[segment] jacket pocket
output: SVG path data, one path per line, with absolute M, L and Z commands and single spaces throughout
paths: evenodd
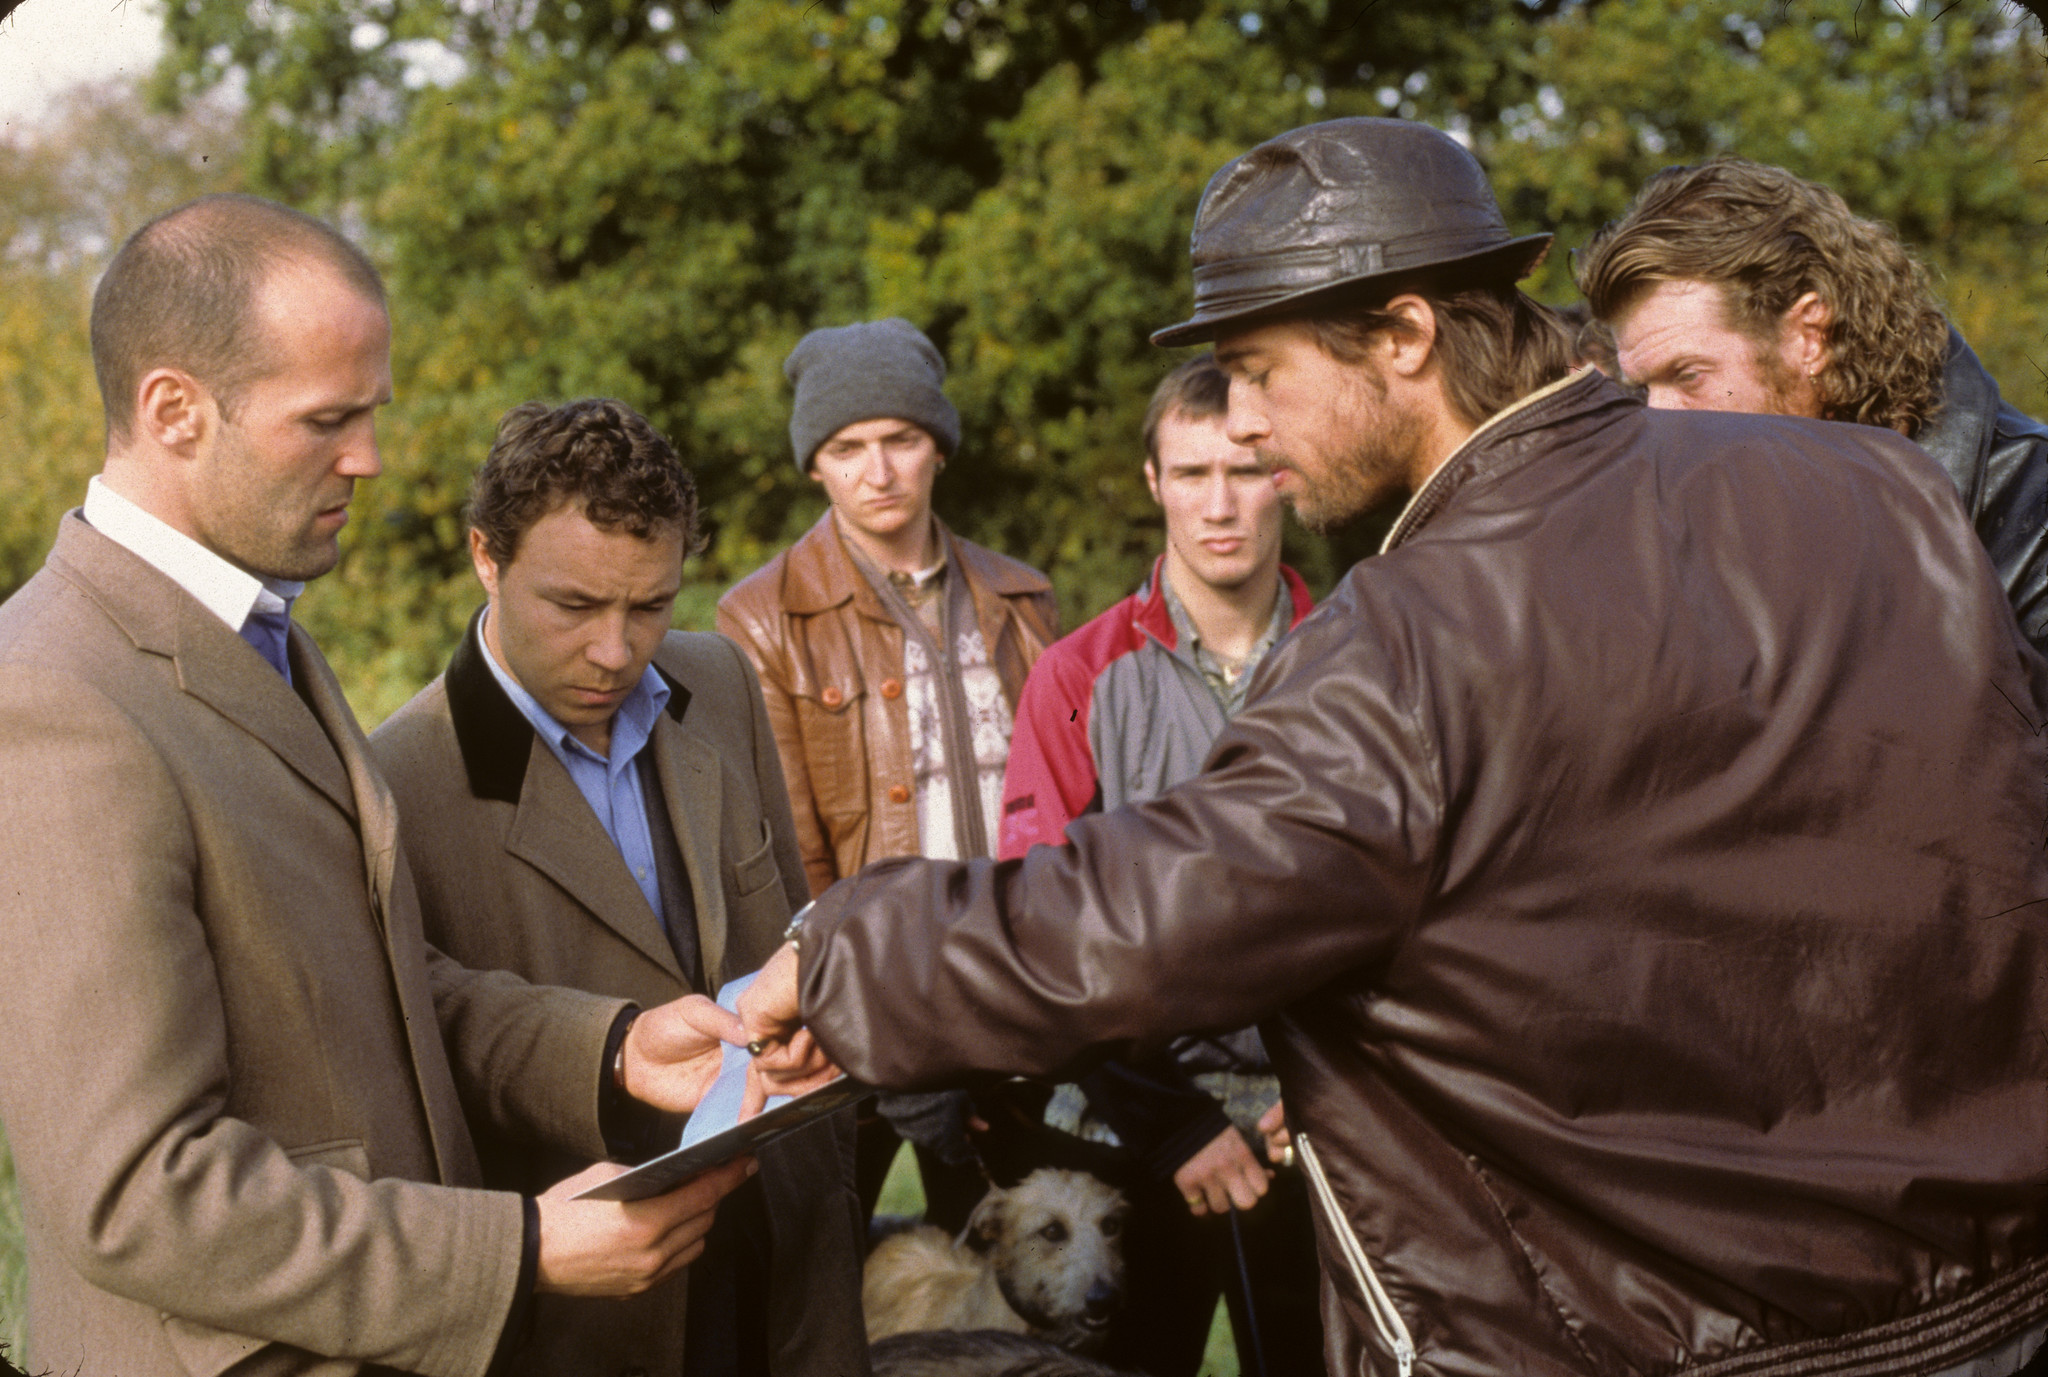
M 342 1377 L 359 1372 L 360 1364 L 336 1359 L 322 1359 L 295 1348 L 227 1331 L 169 1314 L 159 1314 L 165 1339 L 184 1371 L 192 1377 L 326 1377 Z M 286 1157 L 297 1167 L 323 1166 L 367 1180 L 371 1174 L 367 1149 L 360 1138 L 325 1141 L 285 1150 Z
M 286 1150 L 286 1156 L 296 1167 L 324 1166 L 336 1169 L 365 1180 L 370 1179 L 370 1163 L 365 1145 L 361 1139 L 343 1139 L 322 1142 Z
M 732 867 L 735 894 L 742 900 L 749 898 L 779 881 L 781 877 L 773 851 L 773 839 L 768 823 L 764 819 L 758 823 L 760 838 L 758 848 L 751 854 L 735 862 Z
M 864 689 L 855 682 L 846 684 L 829 684 L 795 699 L 799 732 L 813 803 L 820 817 L 829 820 L 858 819 L 868 811 L 868 765 L 862 720 Z
M 1417 1356 L 1412 1336 L 1378 1277 L 1334 1191 L 1306 1134 L 1297 1133 L 1293 1136 L 1315 1198 L 1337 1240 L 1348 1269 L 1360 1291 L 1381 1340 L 1394 1353 L 1399 1377 L 1410 1377 Z
M 353 1361 L 320 1357 L 297 1348 L 228 1332 L 165 1314 L 160 1319 L 167 1343 L 186 1377 L 359 1377 L 363 1365 Z

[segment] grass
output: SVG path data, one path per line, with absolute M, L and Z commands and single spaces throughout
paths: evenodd
M 0 1135 L 0 1343 L 11 1353 L 19 1354 L 24 1323 L 26 1274 L 23 1254 L 18 1195 L 11 1158 L 4 1137 Z
M 925 1201 L 914 1155 L 906 1144 L 898 1152 L 878 1198 L 876 1212 L 885 1215 L 919 1216 L 924 1212 Z M 1199 1377 L 1239 1377 L 1239 1365 L 1227 1308 L 1219 1301 L 1208 1337 Z

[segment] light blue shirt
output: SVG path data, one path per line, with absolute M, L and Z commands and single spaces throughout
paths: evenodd
M 671 691 L 651 665 L 619 705 L 612 724 L 609 758 L 598 755 L 549 714 L 495 658 L 479 624 L 478 636 L 493 676 L 554 756 L 560 761 L 617 848 L 654 914 L 666 925 L 667 920 L 659 889 L 653 842 L 635 759 L 647 745 Z

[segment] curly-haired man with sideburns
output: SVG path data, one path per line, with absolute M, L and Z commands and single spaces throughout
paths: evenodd
M 1947 471 L 1993 561 L 2030 643 L 2048 650 L 2048 428 L 2001 400 L 1999 389 L 1940 309 L 1926 271 L 1885 224 L 1855 216 L 1835 191 L 1773 166 L 1726 155 L 1695 166 L 1666 168 L 1648 180 L 1625 215 L 1601 229 L 1578 256 L 1575 275 L 1595 318 L 1613 327 L 1624 378 L 1646 390 L 1650 406 L 1797 415 L 1886 427 L 1915 441 Z

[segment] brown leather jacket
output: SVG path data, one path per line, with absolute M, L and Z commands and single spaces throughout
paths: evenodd
M 903 695 L 904 635 L 845 548 L 829 511 L 795 544 L 728 591 L 718 604 L 717 628 L 740 645 L 760 677 L 790 794 L 807 879 L 813 895 L 877 858 L 919 854 L 908 706 Z M 1059 635 L 1056 603 L 1046 577 L 1028 566 L 955 536 L 939 523 L 955 571 L 964 574 L 986 645 L 1013 713 L 1025 677 L 1042 649 Z
M 1042 1074 L 1139 1039 L 1262 1019 L 1317 1206 L 1332 1373 L 1581 1374 L 1931 1373 L 2048 1316 L 2048 746 L 2038 705 L 2043 674 L 1946 479 L 1924 454 L 1888 431 L 1786 418 L 1648 411 L 1598 375 L 1581 375 L 1494 419 L 1428 482 L 1389 537 L 1270 657 L 1203 774 L 1151 802 L 1076 820 L 1067 842 L 1003 864 L 890 861 L 834 889 L 811 910 L 801 945 L 804 1014 L 830 1057 L 860 1078 L 891 1087 L 925 1087 L 976 1070 Z

